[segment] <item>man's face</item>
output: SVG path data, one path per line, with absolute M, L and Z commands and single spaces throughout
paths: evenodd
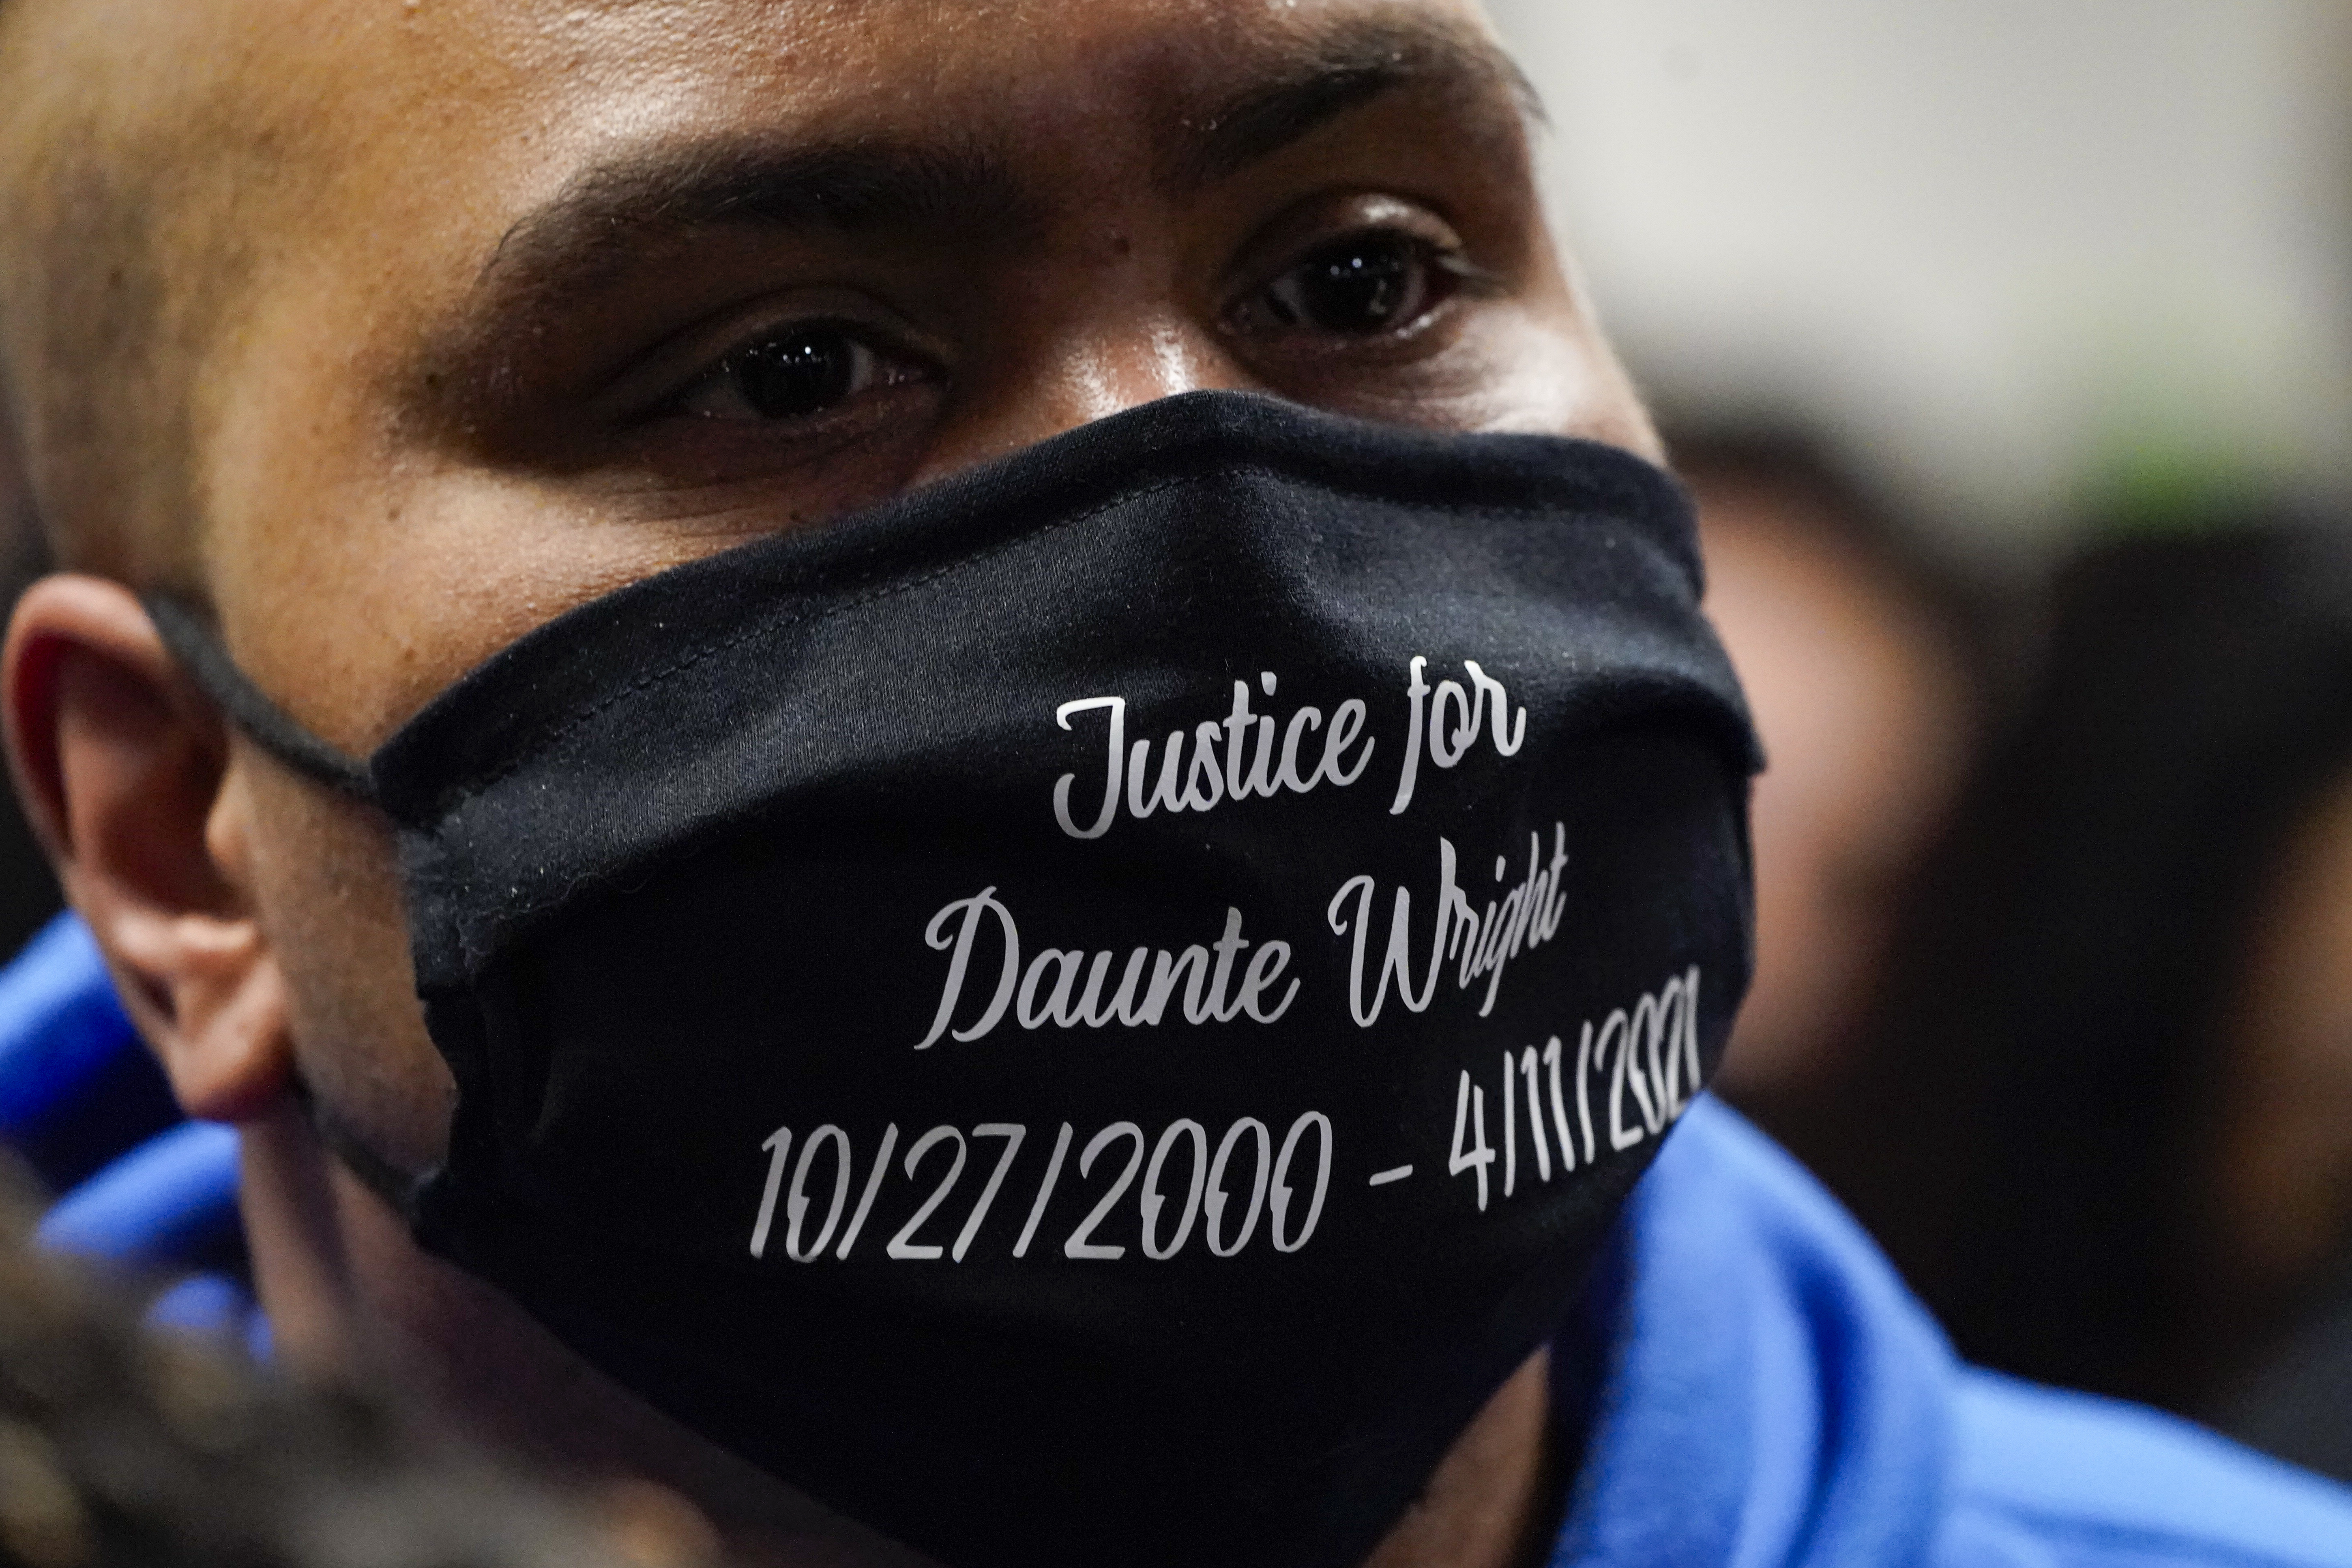
M 1560 430 L 1644 447 L 1648 429 L 1553 255 L 1534 194 L 1518 89 L 1469 4 L 1236 0 L 689 1 L 589 6 L 440 0 L 370 6 L 248 1 L 259 41 L 239 70 L 289 163 L 235 340 L 208 370 L 216 422 L 201 453 L 209 576 L 231 645 L 261 682 L 314 730 L 362 755 L 443 686 L 530 627 L 624 583 L 769 531 L 801 527 L 1129 405 L 1196 387 L 1250 387 L 1364 417 L 1444 428 Z M 254 790 L 248 847 L 256 904 L 274 921 L 310 1073 L 398 1153 L 423 1160 L 442 1120 L 383 841 L 364 820 L 276 775 Z
M 1469 0 L 116 0 L 75 8 L 64 29 L 136 31 L 142 65 L 183 85 L 188 148 L 233 166 L 236 297 L 202 357 L 193 490 L 203 499 L 202 570 L 236 658 L 306 726 L 363 755 L 439 689 L 527 630 L 618 585 L 772 531 L 802 528 L 1119 409 L 1192 388 L 1252 388 L 1345 414 L 1424 427 L 1575 433 L 1652 451 L 1648 426 L 1551 250 L 1533 189 L 1521 93 Z M 381 825 L 238 743 L 206 825 L 207 843 L 282 974 L 286 1025 L 302 1076 L 352 1131 L 404 1164 L 429 1163 L 446 1126 L 448 1086 L 415 1003 L 389 840 Z M 266 1289 L 317 1232 L 257 1225 Z

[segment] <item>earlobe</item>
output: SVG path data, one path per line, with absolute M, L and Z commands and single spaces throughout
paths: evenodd
M 288 1089 L 291 1061 L 282 977 L 243 886 L 245 805 L 227 766 L 227 739 L 218 715 L 179 673 L 136 597 L 119 583 L 63 574 L 37 582 L 19 602 L 0 661 L 8 752 L 19 794 L 73 903 L 92 927 L 134 1022 L 159 1055 L 184 1109 L 195 1117 L 238 1121 L 259 1114 Z

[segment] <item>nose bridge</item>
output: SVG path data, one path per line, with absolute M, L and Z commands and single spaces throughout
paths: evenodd
M 1140 298 L 1129 285 L 1098 290 L 1091 301 L 1065 296 L 1060 308 L 1047 312 L 1027 344 L 1003 357 L 998 374 L 964 388 L 966 416 L 959 420 L 951 438 L 934 450 L 930 477 L 1026 447 L 1125 409 L 1192 390 L 1251 388 L 1255 384 L 1226 350 L 1213 329 L 1193 318 L 1173 300 Z
M 1075 334 L 1062 355 L 1057 379 L 1063 384 L 1056 414 L 1070 424 L 1087 422 L 1150 401 L 1188 391 L 1233 384 L 1222 350 L 1192 323 L 1166 319 L 1125 323 L 1108 322 L 1097 329 Z

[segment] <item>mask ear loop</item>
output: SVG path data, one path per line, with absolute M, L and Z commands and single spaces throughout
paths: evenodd
M 293 770 L 349 797 L 372 805 L 378 801 L 367 765 L 348 756 L 306 730 L 265 693 L 238 668 L 216 636 L 194 613 L 170 597 L 151 594 L 142 598 L 160 637 L 181 668 L 247 737 Z M 412 1214 L 415 1194 L 427 1178 L 402 1171 L 359 1139 L 298 1074 L 293 1090 L 320 1142 L 366 1186 L 404 1216 Z
M 325 1148 L 366 1187 L 404 1218 L 414 1218 L 418 1193 L 430 1179 L 430 1175 L 414 1173 L 394 1165 L 360 1138 L 337 1113 L 321 1102 L 307 1080 L 297 1074 L 293 1079 L 293 1092 L 314 1132 Z
M 247 737 L 293 770 L 343 795 L 372 805 L 378 802 L 368 765 L 348 756 L 305 729 L 257 686 L 235 662 L 215 635 L 196 615 L 171 597 L 150 594 L 142 598 L 160 637 L 181 668 Z

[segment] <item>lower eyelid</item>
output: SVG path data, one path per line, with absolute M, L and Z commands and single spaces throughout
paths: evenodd
M 690 406 L 702 396 L 729 394 L 732 373 L 729 364 L 743 349 L 730 350 L 721 362 L 702 374 L 674 396 L 664 401 L 660 408 L 713 419 L 729 417 L 716 413 L 696 411 Z M 869 379 L 853 385 L 841 401 L 843 405 L 877 387 L 899 384 L 904 378 L 898 373 L 902 367 L 889 356 L 857 336 L 844 334 L 864 361 L 858 373 Z M 751 412 L 741 422 L 777 425 L 800 422 L 769 418 Z M 822 418 L 830 408 L 808 415 L 805 419 Z
M 646 421 L 629 437 L 625 455 L 615 454 L 614 470 L 670 476 L 665 483 L 685 483 L 695 489 L 776 482 L 813 466 L 891 460 L 887 454 L 905 444 L 898 437 L 927 427 L 927 413 L 938 401 L 928 384 L 904 383 L 880 385 L 806 420 L 781 426 L 752 420 L 683 414 Z
M 1359 338 L 1338 334 L 1303 321 L 1276 323 L 1270 332 L 1238 322 L 1236 319 L 1271 291 L 1272 285 L 1264 285 L 1241 300 L 1224 315 L 1225 329 L 1239 335 L 1295 336 L 1330 340 L 1336 346 L 1333 352 L 1375 351 L 1383 346 L 1395 346 L 1402 339 L 1417 334 L 1465 294 L 1482 299 L 1497 291 L 1493 278 L 1465 261 L 1460 268 L 1433 264 L 1433 270 L 1444 276 L 1432 289 L 1433 295 L 1408 322 Z
M 740 333 L 713 357 L 701 358 L 702 368 L 683 380 L 668 379 L 668 391 L 646 391 L 622 403 L 637 410 L 623 416 L 628 424 L 673 415 L 701 392 L 725 381 L 729 362 L 761 342 L 797 330 L 824 327 L 836 329 L 875 360 L 882 372 L 877 380 L 894 382 L 919 378 L 935 369 L 924 356 L 864 322 L 822 315 L 772 321 L 753 332 Z

